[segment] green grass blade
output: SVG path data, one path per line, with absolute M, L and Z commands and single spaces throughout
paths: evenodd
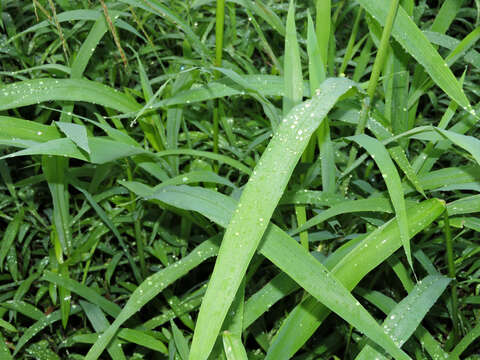
M 445 62 L 402 7 L 399 7 L 394 25 L 392 31 L 393 36 L 404 48 L 407 52 L 411 55 L 420 63 L 435 82 L 448 96 L 459 104 L 463 108 L 469 111 L 471 110 L 471 106 L 459 83 Z M 389 8 L 387 2 L 380 0 L 359 0 L 359 3 L 378 21 L 383 25 L 388 13 Z
M 56 126 L 65 134 L 67 138 L 71 139 L 79 148 L 83 150 L 89 154 L 91 153 L 88 142 L 87 135 L 87 131 L 85 127 L 81 125 L 71 123 L 61 122 L 55 122 Z
M 212 349 L 226 314 L 251 259 L 269 222 L 271 216 L 284 190 L 296 164 L 307 145 L 311 135 L 316 129 L 338 98 L 352 88 L 353 83 L 345 79 L 333 79 L 323 83 L 318 96 L 294 108 L 283 121 L 260 160 L 242 194 L 238 207 L 239 211 L 234 214 L 225 234 L 221 249 L 199 314 L 192 344 L 191 358 L 200 360 L 206 359 Z M 239 253 L 238 248 L 243 249 Z
M 357 212 L 366 212 L 370 211 L 377 212 L 384 212 L 391 213 L 393 209 L 389 200 L 381 198 L 372 198 L 370 199 L 352 200 L 343 202 L 335 205 L 308 220 L 305 224 L 298 228 L 293 230 L 290 234 L 293 235 L 306 230 L 327 220 L 332 217 L 342 214 Z
M 480 140 L 472 136 L 463 135 L 452 131 L 445 130 L 439 129 L 435 129 L 451 141 L 456 145 L 464 149 L 470 153 L 476 161 L 479 166 L 480 164 Z
M 426 351 L 433 359 L 437 359 L 448 358 L 448 354 L 443 350 L 439 342 L 437 342 L 431 334 L 420 324 L 415 332 L 415 336 L 423 345 Z M 367 291 L 360 288 L 356 291 L 360 294 L 367 300 L 380 309 L 383 313 L 388 314 L 397 306 L 397 303 L 389 297 L 380 292 L 374 291 Z M 438 272 L 430 275 L 438 276 Z
M 7 226 L 1 241 L 0 254 L 0 269 L 4 270 L 3 269 L 3 265 L 4 261 L 7 256 L 8 252 L 14 243 L 14 242 L 24 218 L 25 213 L 24 209 L 20 209 L 20 210 L 12 221 Z
M 13 356 L 15 357 L 18 352 L 36 335 L 42 330 L 49 325 L 53 324 L 61 319 L 61 311 L 55 311 L 48 315 L 44 317 L 36 322 L 28 328 L 25 331 L 18 341 L 15 345 L 15 350 Z M 73 305 L 71 310 L 71 314 L 75 314 L 80 311 L 80 307 Z
M 480 212 L 480 195 L 471 195 L 473 196 L 468 196 L 457 200 L 452 202 L 447 205 L 447 208 L 449 215 L 453 215 L 468 214 L 478 212 Z
M 103 332 L 109 326 L 109 322 L 102 311 L 98 306 L 82 300 L 79 303 L 95 331 L 99 333 Z M 126 359 L 118 339 L 114 339 L 111 343 L 107 349 L 108 352 L 113 359 Z
M 13 358 L 7 346 L 4 338 L 2 334 L 0 334 L 0 355 L 2 359 L 7 360 L 13 360 Z
M 426 277 L 417 284 L 407 297 L 402 300 L 388 315 L 383 324 L 385 330 L 399 346 L 402 346 L 415 331 L 427 313 L 447 287 L 450 279 L 437 275 L 432 275 Z M 383 355 L 376 350 L 371 344 L 367 344 L 355 359 L 360 360 L 367 360 L 379 357 L 383 359 L 387 359 Z M 415 311 L 410 310 L 415 309 Z
M 375 161 L 381 172 L 386 183 L 388 192 L 395 210 L 400 229 L 400 235 L 402 242 L 409 264 L 413 269 L 413 264 L 411 256 L 406 208 L 401 181 L 398 173 L 385 147 L 378 140 L 363 134 L 348 138 L 356 142 L 367 150 Z
M 100 41 L 108 30 L 108 27 L 105 19 L 103 16 L 99 16 L 92 27 L 87 37 L 83 42 L 72 64 L 71 71 L 71 78 L 81 78 L 82 75 L 87 65 Z
M 244 312 L 244 303 L 245 279 L 238 290 L 225 321 L 223 328 L 222 337 L 225 354 L 228 360 L 248 360 L 247 354 L 242 342 L 242 336 Z
M 176 349 L 177 349 L 177 352 L 182 360 L 188 360 L 189 354 L 189 349 L 187 341 L 184 336 L 183 334 L 173 321 L 170 322 L 172 329 L 172 331 Z
M 137 344 L 160 353 L 168 354 L 168 350 L 164 343 L 143 331 L 133 329 L 123 328 L 118 332 L 118 337 L 127 341 L 131 343 Z
M 55 100 L 83 101 L 104 106 L 125 113 L 130 113 L 140 110 L 141 106 L 130 97 L 107 86 L 97 82 L 81 79 L 56 79 L 47 78 L 41 79 L 28 80 L 3 86 L 0 89 L 1 96 L 0 101 L 0 110 L 5 110 Z
M 302 101 L 303 93 L 303 81 L 299 46 L 297 38 L 297 33 L 295 23 L 295 8 L 293 0 L 290 1 L 290 3 L 287 18 L 285 44 L 284 72 L 285 90 L 285 94 L 283 98 L 283 113 L 285 117 L 289 113 L 291 109 Z
M 450 358 L 454 359 L 459 358 L 462 353 L 467 349 L 469 345 L 473 343 L 476 339 L 480 337 L 480 322 L 477 322 L 476 326 L 467 333 L 455 347 L 450 354 Z

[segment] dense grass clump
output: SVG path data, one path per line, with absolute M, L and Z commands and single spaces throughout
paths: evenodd
M 478 1 L 348 0 L 283 1 L 277 0 L 76 0 L 3 0 L 0 9 L 0 359 L 167 359 L 171 360 L 462 359 L 480 359 L 480 143 L 479 136 L 480 10 Z

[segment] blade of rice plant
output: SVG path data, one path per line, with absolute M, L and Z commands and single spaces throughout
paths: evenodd
M 237 293 L 225 320 L 225 324 L 223 326 L 222 338 L 224 347 L 225 354 L 228 360 L 248 360 L 247 354 L 242 342 L 243 319 L 244 315 L 244 302 L 245 280 L 243 280 L 241 285 L 237 292 Z
M 23 347 L 29 341 L 42 330 L 46 327 L 52 324 L 61 319 L 61 311 L 54 311 L 36 322 L 28 328 L 25 331 L 18 341 L 15 345 L 15 350 L 13 354 L 14 358 Z M 77 313 L 81 311 L 80 306 L 72 305 L 70 314 L 72 315 Z
M 101 333 L 110 325 L 104 314 L 100 308 L 96 305 L 90 303 L 81 299 L 79 303 L 91 324 L 93 328 L 97 333 Z M 112 359 L 120 359 L 118 360 L 126 359 L 125 355 L 122 350 L 120 342 L 116 339 L 111 342 L 111 344 L 106 348 Z
M 430 275 L 420 281 L 413 289 L 388 315 L 383 324 L 384 331 L 401 347 L 415 331 L 426 314 L 444 291 L 450 281 L 448 278 L 437 275 Z M 367 360 L 375 358 L 385 359 L 387 358 L 377 351 L 372 344 L 366 344 L 356 358 L 358 360 Z M 410 310 L 415 308 L 415 312 Z
M 478 338 L 480 337 L 480 322 L 477 322 L 476 326 L 472 329 L 466 334 L 449 354 L 449 358 L 454 359 L 458 359 L 460 356 L 468 347 L 470 345 Z
M 392 29 L 392 35 L 404 48 L 410 54 L 420 63 L 435 82 L 448 96 L 459 104 L 463 108 L 469 111 L 471 110 L 471 106 L 459 83 L 445 62 L 403 8 L 399 7 L 394 25 Z M 389 3 L 381 0 L 358 0 L 362 7 L 379 22 L 383 25 L 388 15 Z
M 17 214 L 13 220 L 7 226 L 4 234 L 1 241 L 0 254 L 0 269 L 4 270 L 3 269 L 3 262 L 7 256 L 8 252 L 14 243 L 15 239 L 17 236 L 20 227 L 23 221 L 25 213 L 23 207 Z
M 243 192 L 237 210 L 231 220 L 231 224 L 227 228 L 211 279 L 201 307 L 194 334 L 190 356 L 195 359 L 206 359 L 211 351 L 222 324 L 225 316 L 252 257 L 268 224 L 270 218 L 286 186 L 293 169 L 307 145 L 311 135 L 340 96 L 352 88 L 353 83 L 345 79 L 333 79 L 323 82 L 318 96 L 295 107 L 282 122 L 260 160 Z M 237 248 L 243 249 L 240 253 Z
M 62 286 L 68 289 L 74 293 L 82 297 L 92 303 L 98 306 L 104 311 L 111 316 L 113 317 L 117 317 L 121 310 L 118 305 L 108 300 L 104 297 L 94 290 L 72 279 L 64 277 L 60 275 L 46 270 L 43 274 L 41 279 L 55 284 L 59 286 Z
M 325 221 L 330 218 L 344 213 L 363 212 L 371 211 L 378 212 L 385 212 L 390 213 L 393 211 L 390 200 L 381 198 L 370 198 L 372 199 L 354 200 L 346 201 L 335 205 L 308 220 L 305 224 L 298 228 L 291 231 L 289 235 L 294 235 L 306 230 Z
M 365 275 L 381 263 L 402 246 L 399 227 L 397 219 L 393 219 L 367 236 L 335 265 L 331 273 L 351 291 Z M 308 297 L 294 309 L 283 323 L 279 331 L 273 340 L 266 359 L 288 359 L 296 353 L 311 336 L 329 314 L 329 310 L 322 304 L 312 297 Z M 411 237 L 421 231 L 444 212 L 445 203 L 433 198 L 411 207 L 407 213 L 409 223 L 408 227 Z
M 120 112 L 129 113 L 140 110 L 140 105 L 130 97 L 114 89 L 100 83 L 83 79 L 58 79 L 47 78 L 41 79 L 28 80 L 3 86 L 0 90 L 2 96 L 0 100 L 0 110 L 4 110 L 55 100 L 84 101 L 114 109 Z
M 434 359 L 448 358 L 448 354 L 442 349 L 442 347 L 426 329 L 420 324 L 415 332 L 415 336 L 424 347 L 427 353 Z M 359 288 L 356 292 L 358 293 L 382 311 L 386 315 L 394 309 L 397 305 L 397 303 L 389 297 L 377 291 L 368 290 L 370 291 Z M 433 276 L 438 276 L 438 272 L 434 272 Z
M 181 359 L 182 360 L 188 360 L 189 356 L 189 350 L 188 343 L 183 334 L 173 321 L 170 321 L 170 322 L 172 329 L 173 337 L 177 351 Z
M 63 122 L 55 122 L 56 126 L 70 139 L 81 149 L 89 154 L 91 153 L 88 142 L 86 129 L 84 126 L 76 124 Z
M 2 359 L 9 360 L 13 360 L 13 358 L 7 346 L 4 338 L 2 334 L 0 332 L 0 357 L 1 355 Z
M 57 139 L 61 137 L 60 133 L 57 128 L 35 122 L 6 116 L 0 116 L 0 132 L 2 137 L 7 136 L 24 140 L 30 140 L 36 142 L 45 142 L 51 140 Z
M 118 332 L 118 337 L 131 343 L 139 345 L 163 354 L 168 354 L 168 350 L 164 343 L 152 336 L 143 331 L 138 330 L 134 329 L 123 328 Z
M 435 129 L 446 137 L 456 145 L 468 151 L 472 155 L 476 162 L 480 165 L 480 140 L 472 136 L 463 135 L 455 132 L 436 128 Z
M 473 196 L 468 196 L 457 200 L 452 202 L 447 205 L 447 208 L 449 215 L 472 214 L 470 213 L 480 212 L 480 195 L 471 195 Z
M 283 100 L 283 113 L 285 117 L 289 113 L 291 109 L 302 101 L 303 93 L 303 82 L 299 48 L 295 23 L 295 9 L 293 0 L 291 0 L 289 6 L 287 18 L 285 44 L 284 73 L 285 88 Z
M 407 218 L 405 203 L 400 177 L 385 147 L 377 140 L 364 134 L 361 134 L 348 138 L 356 142 L 367 150 L 375 161 L 381 172 L 386 183 L 388 192 L 394 208 L 395 210 L 400 229 L 400 237 L 410 266 L 413 270 L 413 264 L 411 256 Z

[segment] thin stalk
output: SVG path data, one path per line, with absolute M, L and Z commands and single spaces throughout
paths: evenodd
M 224 32 L 225 6 L 225 0 L 217 0 L 216 19 L 216 36 L 215 67 L 222 67 L 223 44 Z M 218 153 L 219 122 L 219 103 L 216 99 L 214 106 L 213 119 L 213 152 Z M 215 71 L 215 77 L 218 78 L 219 76 L 219 72 Z M 217 172 L 218 170 L 216 167 L 215 169 Z
M 452 317 L 453 327 L 453 331 L 454 343 L 459 339 L 460 332 L 459 330 L 460 328 L 458 314 L 458 301 L 457 290 L 456 275 L 453 252 L 453 243 L 451 230 L 449 222 L 449 216 L 447 211 L 445 211 L 444 216 L 444 229 L 446 248 L 446 258 L 448 270 L 448 275 L 451 279 L 452 277 L 451 295 Z
M 380 44 L 373 66 L 367 89 L 367 97 L 365 97 L 363 101 L 358 124 L 355 131 L 355 135 L 362 134 L 365 129 L 369 113 L 382 68 L 383 68 L 388 53 L 390 36 L 399 5 L 399 0 L 392 0 L 390 5 L 389 13 L 387 17 L 380 42 Z M 351 166 L 355 161 L 358 151 L 357 146 L 352 146 L 350 150 L 347 168 Z M 345 194 L 348 187 L 349 177 L 344 182 L 343 187 Z
M 223 45 L 224 29 L 225 7 L 225 0 L 217 0 L 216 19 L 216 51 L 215 66 L 220 67 L 222 64 Z
M 344 57 L 342 63 L 338 72 L 340 77 L 345 75 L 344 73 L 347 67 L 348 63 L 351 59 L 353 54 L 352 55 L 353 47 L 354 47 L 357 35 L 361 17 L 363 8 L 359 7 L 356 16 L 353 27 L 346 49 Z
M 136 210 L 136 196 L 132 191 L 130 194 L 131 201 L 129 205 L 129 210 L 132 215 L 134 223 L 135 239 L 136 239 L 137 251 L 139 258 L 140 265 L 141 275 L 144 279 L 147 275 L 147 272 L 145 259 L 144 244 L 143 238 L 141 232 L 141 226 L 139 218 L 134 215 Z M 132 171 L 129 163 L 127 158 L 126 162 L 127 164 L 127 176 L 129 181 L 133 181 Z

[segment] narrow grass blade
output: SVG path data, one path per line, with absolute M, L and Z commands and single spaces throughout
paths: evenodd
M 480 195 L 472 195 L 457 200 L 452 202 L 447 205 L 447 209 L 449 214 L 450 215 L 471 214 L 472 213 L 480 212 Z
M 123 113 L 130 113 L 140 110 L 141 106 L 130 97 L 107 86 L 97 82 L 81 79 L 58 79 L 47 78 L 41 79 L 28 80 L 3 86 L 0 90 L 1 97 L 0 102 L 0 110 L 5 110 L 55 100 L 83 101 L 111 108 Z
M 23 221 L 25 213 L 23 208 L 17 214 L 13 220 L 9 223 L 5 230 L 3 237 L 1 241 L 0 254 L 0 269 L 3 269 L 3 264 L 5 259 L 17 236 L 20 226 Z
M 480 337 L 480 322 L 478 322 L 476 326 L 467 333 L 455 347 L 449 355 L 453 359 L 459 358 L 460 356 L 468 347 L 470 345 L 478 338 Z
M 108 300 L 104 297 L 94 290 L 72 279 L 68 279 L 64 277 L 49 271 L 45 271 L 41 279 L 49 282 L 66 288 L 94 304 L 98 306 L 104 311 L 111 316 L 114 317 L 118 316 L 121 310 L 118 305 Z
M 118 332 L 118 337 L 131 343 L 136 344 L 163 354 L 168 354 L 168 350 L 164 343 L 143 331 L 133 329 L 123 328 Z
M 61 122 L 56 122 L 56 126 L 65 134 L 67 138 L 71 139 L 78 147 L 84 151 L 89 154 L 91 153 L 87 137 L 87 132 L 85 127 L 81 125 L 71 123 Z
M 92 326 L 97 333 L 103 332 L 109 326 L 109 322 L 102 311 L 98 306 L 85 301 L 80 300 L 80 305 L 86 315 Z M 122 350 L 121 345 L 118 339 L 114 339 L 111 343 L 107 349 L 108 352 L 113 359 L 120 359 L 118 360 L 126 359 L 125 355 Z
M 399 7 L 394 25 L 392 31 L 393 37 L 404 47 L 406 51 L 416 59 L 425 69 L 438 86 L 452 99 L 458 103 L 461 107 L 469 111 L 471 110 L 471 106 L 459 83 L 445 62 L 402 7 Z M 359 0 L 359 2 L 366 11 L 370 13 L 373 17 L 383 25 L 388 14 L 389 6 L 388 2 L 380 0 Z
M 285 117 L 289 113 L 291 109 L 302 101 L 303 93 L 303 82 L 301 64 L 299 48 L 295 23 L 295 8 L 293 0 L 291 0 L 289 6 L 286 29 L 285 47 L 284 70 L 285 94 L 283 98 L 283 113 Z
M 291 232 L 291 236 L 308 229 L 323 222 L 332 217 L 342 214 L 357 212 L 366 212 L 370 211 L 391 213 L 393 209 L 389 200 L 381 198 L 370 198 L 372 199 L 367 199 L 346 201 L 335 205 L 308 220 L 305 224 Z
M 427 353 L 434 359 L 448 358 L 448 354 L 443 349 L 439 342 L 437 342 L 431 334 L 420 324 L 415 332 L 415 336 L 423 346 Z M 357 292 L 387 315 L 397 306 L 397 303 L 389 297 L 379 292 L 370 290 L 369 291 L 359 288 Z M 430 275 L 437 276 L 440 274 L 436 273 Z
M 468 151 L 474 158 L 478 165 L 480 165 L 480 140 L 474 137 L 460 134 L 450 131 L 435 128 L 436 130 L 446 137 L 456 145 Z
M 385 147 L 378 140 L 363 134 L 348 138 L 356 142 L 368 151 L 377 164 L 387 185 L 387 189 L 397 216 L 400 229 L 400 235 L 402 242 L 409 264 L 413 269 L 413 264 L 411 256 L 406 208 L 400 177 Z
M 61 315 L 60 311 L 55 311 L 48 315 L 44 317 L 36 322 L 28 328 L 25 331 L 16 344 L 15 350 L 13 356 L 15 357 L 18 352 L 36 335 L 41 332 L 44 328 L 52 324 L 61 319 Z M 81 310 L 79 306 L 73 305 L 71 311 L 72 315 L 77 313 Z
M 222 333 L 222 337 L 225 354 L 228 360 L 248 360 L 247 354 L 242 342 L 242 336 L 244 312 L 244 303 L 245 279 L 238 290 L 229 312 L 225 320 L 224 329 Z
M 345 79 L 332 79 L 323 83 L 318 96 L 294 108 L 283 121 L 260 160 L 242 194 L 238 207 L 225 234 L 221 249 L 198 317 L 190 354 L 191 358 L 198 360 L 206 359 L 212 349 L 226 314 L 251 259 L 269 222 L 271 216 L 284 190 L 296 164 L 307 145 L 311 135 L 340 96 L 344 94 L 353 87 L 353 83 Z M 243 249 L 239 253 L 238 248 Z
M 37 320 L 38 320 L 44 316 L 43 312 L 34 306 L 26 302 L 19 300 L 12 300 L 2 303 L 0 303 L 0 306 L 4 307 L 8 309 L 22 314 L 32 319 Z
M 400 347 L 404 344 L 417 328 L 426 314 L 444 291 L 450 281 L 447 277 L 432 275 L 426 277 L 417 284 L 407 297 L 402 300 L 388 315 L 383 324 L 385 330 Z M 360 360 L 367 360 L 377 358 L 385 359 L 387 358 L 377 351 L 371 344 L 367 344 L 355 359 Z M 415 311 L 410 310 L 415 309 Z
M 6 321 L 0 318 L 0 327 L 9 332 L 17 332 L 17 330 L 13 325 Z
M 7 346 L 4 338 L 2 334 L 0 334 L 0 355 L 2 359 L 7 360 L 13 360 L 13 358 Z
M 188 360 L 189 356 L 189 349 L 187 341 L 184 336 L 183 334 L 173 321 L 170 321 L 171 326 L 176 349 L 177 349 L 177 352 L 182 360 Z

